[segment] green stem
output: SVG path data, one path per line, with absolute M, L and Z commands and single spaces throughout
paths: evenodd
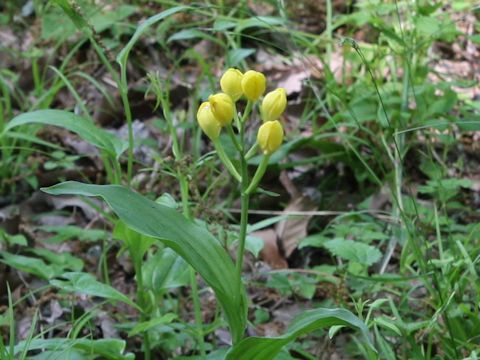
M 230 125 L 227 125 L 227 131 L 236 149 L 240 152 L 241 150 L 241 146 L 233 130 L 232 124 L 228 124 Z
M 178 177 L 180 184 L 180 188 L 182 204 L 182 208 L 183 214 L 186 218 L 191 219 L 190 209 L 189 206 L 188 202 L 189 194 L 188 182 L 185 176 L 184 175 L 179 173 Z
M 109 160 L 110 160 L 109 155 L 104 152 L 101 152 L 101 158 L 104 165 L 105 173 L 106 171 L 107 181 L 109 182 L 113 182 L 115 181 L 115 177 L 113 173 L 112 166 Z
M 242 274 L 244 251 L 245 251 L 246 233 L 248 222 L 249 194 L 246 193 L 242 180 L 241 208 L 240 231 L 239 235 L 239 239 L 237 252 L 236 269 L 236 277 L 238 285 L 238 294 L 242 293 L 241 292 L 242 282 L 241 272 Z
M 242 292 L 242 272 L 246 238 L 247 232 L 249 201 L 249 195 L 247 191 L 248 185 L 248 174 L 247 163 L 245 159 L 245 125 L 244 123 L 245 115 L 242 120 L 240 131 L 240 140 L 243 147 L 240 153 L 241 169 L 241 210 L 240 229 L 238 243 L 236 263 L 236 270 L 237 292 L 240 296 Z
M 434 200 L 434 214 L 436 233 L 439 251 L 439 257 L 440 259 L 444 259 L 444 255 L 442 241 L 440 226 L 438 214 L 437 204 Z M 443 271 L 444 273 L 443 267 L 441 269 L 443 274 Z
M 256 143 L 251 147 L 247 153 L 246 152 L 245 158 L 247 161 L 254 157 L 255 156 L 257 152 L 259 147 L 258 142 L 254 142 Z
M 332 51 L 333 35 L 332 37 L 333 31 L 333 24 L 332 17 L 333 13 L 332 8 L 332 0 L 327 0 L 326 3 L 326 31 L 325 29 L 327 40 L 327 61 L 326 61 L 329 67 L 331 67 L 331 57 Z
M 237 106 L 236 108 L 236 103 L 234 103 L 234 119 L 235 125 L 239 131 L 240 128 L 240 120 L 238 115 Z
M 172 137 L 172 151 L 174 156 L 177 161 L 181 159 L 181 153 L 180 146 L 175 127 L 174 126 L 172 116 L 171 118 L 170 104 L 168 96 L 170 96 L 166 92 L 162 92 L 160 99 L 163 111 L 164 117 L 166 120 L 170 133 Z
M 143 279 L 142 262 L 135 258 L 133 251 L 129 254 L 136 264 L 134 265 L 135 269 L 137 284 L 137 301 L 139 305 L 142 310 L 140 316 L 140 322 L 145 322 L 149 320 L 147 313 L 147 305 L 145 302 L 145 292 L 144 288 Z M 144 360 L 152 360 L 150 339 L 148 330 L 143 332 L 143 334 Z
M 92 35 L 88 36 L 90 42 L 91 42 L 99 57 L 102 63 L 106 68 L 112 77 L 119 87 L 121 86 L 120 77 L 119 79 L 118 72 L 113 68 L 112 63 L 113 62 L 108 59 L 107 55 L 102 47 L 95 39 Z
M 117 184 L 121 184 L 122 174 L 122 172 L 119 161 L 118 162 L 117 158 L 112 156 L 112 162 L 114 167 L 114 171 L 115 179 Z
M 215 148 L 220 159 L 230 173 L 237 181 L 241 182 L 242 178 L 224 151 L 223 147 L 218 139 L 217 139 L 213 141 Z
M 252 193 L 258 186 L 258 185 L 262 178 L 268 166 L 270 155 L 264 155 L 262 158 L 261 162 L 258 167 L 250 184 L 246 190 L 246 192 L 248 195 Z
M 108 265 L 107 256 L 109 248 L 108 245 L 108 239 L 107 237 L 103 237 L 102 244 L 102 252 L 100 261 L 99 272 L 103 273 L 104 282 L 108 285 L 110 285 L 110 282 L 108 270 Z
M 0 179 L 3 179 L 0 182 L 0 193 L 3 193 L 4 189 L 4 179 L 8 178 L 6 177 L 7 172 L 6 159 L 8 159 L 6 156 L 6 149 L 3 131 L 5 123 L 7 123 L 5 121 L 6 115 L 4 118 L 4 112 L 2 99 L 0 99 L 0 153 L 2 157 L 4 160 L 0 166 Z M 1 79 L 0 80 L 0 89 L 2 84 Z
M 201 306 L 199 293 L 195 270 L 190 266 L 189 267 L 190 283 L 192 291 L 192 295 L 194 307 L 195 321 L 196 325 L 196 329 L 201 356 L 204 358 L 206 357 L 206 350 L 205 346 L 203 328 L 203 324 L 201 312 Z M 188 182 L 186 178 L 183 174 L 179 173 L 178 176 L 180 184 L 181 197 L 182 203 L 183 214 L 186 218 L 191 219 L 191 215 L 188 201 L 189 195 Z
M 206 358 L 206 351 L 204 338 L 203 327 L 203 323 L 201 311 L 201 307 L 198 286 L 196 278 L 196 272 L 190 265 L 189 269 L 190 277 L 190 283 L 192 290 L 192 295 L 194 307 L 194 311 L 196 327 L 196 331 L 201 354 L 202 358 Z
M 241 124 L 243 124 L 246 120 L 247 118 L 250 114 L 253 108 L 253 106 L 254 102 L 249 100 L 248 101 L 246 107 L 241 119 Z M 243 142 L 243 137 L 242 140 Z
M 133 156 L 134 140 L 132 119 L 132 115 L 129 102 L 128 95 L 128 87 L 126 75 L 126 67 L 121 67 L 120 92 L 123 105 L 128 128 L 128 152 L 127 175 L 127 184 L 130 186 L 132 176 L 133 162 Z
M 42 88 L 40 72 L 37 58 L 32 59 L 32 75 L 34 83 L 34 92 L 36 97 L 40 96 L 42 92 Z

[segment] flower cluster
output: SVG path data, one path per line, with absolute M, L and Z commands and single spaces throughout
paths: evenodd
M 266 89 L 266 78 L 262 73 L 252 70 L 243 73 L 237 69 L 229 68 L 222 76 L 220 80 L 220 85 L 223 92 L 212 95 L 208 98 L 208 101 L 202 103 L 199 108 L 197 114 L 197 118 L 199 125 L 205 134 L 215 143 L 219 136 L 223 127 L 232 127 L 232 122 L 235 117 L 237 124 L 237 128 L 241 125 L 236 112 L 236 102 L 244 97 L 248 100 L 247 108 L 241 121 L 244 121 L 254 103 L 260 100 Z M 287 104 L 286 93 L 283 88 L 279 88 L 266 94 L 263 98 L 260 108 L 260 113 L 263 123 L 258 130 L 257 143 L 265 155 L 270 155 L 278 149 L 282 144 L 284 135 L 283 126 L 278 120 L 285 109 Z

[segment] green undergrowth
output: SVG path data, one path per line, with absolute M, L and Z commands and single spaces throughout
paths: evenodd
M 48 193 L 86 196 L 71 206 L 100 214 L 102 225 L 65 222 L 56 226 L 41 221 L 49 216 L 65 219 L 72 215 L 63 208 L 37 210 L 32 215 L 33 230 L 0 228 L 0 260 L 6 275 L 1 278 L 0 359 L 199 359 L 313 359 L 328 353 L 332 358 L 401 359 L 476 359 L 480 351 L 479 281 L 480 235 L 478 188 L 480 110 L 474 89 L 478 89 L 478 77 L 455 70 L 459 63 L 473 63 L 464 44 L 479 50 L 478 6 L 472 1 L 357 1 L 344 8 L 329 0 L 323 6 L 307 0 L 296 6 L 283 1 L 127 1 L 35 1 L 0 3 L 0 33 L 29 35 L 33 39 L 26 47 L 0 44 L 0 54 L 8 66 L 0 68 L 0 209 L 23 203 L 41 188 L 72 179 L 83 183 L 67 182 L 44 189 Z M 275 83 L 287 79 L 288 108 L 284 116 L 285 142 L 270 158 L 266 175 L 250 203 L 251 214 L 245 244 L 249 259 L 260 265 L 246 272 L 238 289 L 232 257 L 238 237 L 237 209 L 241 193 L 195 122 L 198 105 L 218 90 L 219 75 L 229 67 L 262 71 Z M 291 198 L 278 179 L 281 174 L 288 176 L 293 186 L 319 210 L 312 213 L 288 260 L 289 269 L 277 270 L 261 265 L 263 242 L 255 232 L 298 217 L 283 213 Z M 44 296 L 54 296 L 64 314 L 51 321 L 45 318 Z M 67 135 L 89 145 L 87 153 L 79 153 L 60 139 Z M 226 133 L 219 138 L 227 156 L 235 157 L 235 144 Z M 132 269 L 120 287 L 117 275 L 126 256 Z M 135 130 L 139 123 L 147 123 L 155 135 L 144 137 Z M 19 332 L 19 323 L 29 314 L 32 330 Z M 73 243 L 96 254 L 93 263 L 86 254 L 66 245 Z M 247 160 L 252 174 L 261 160 L 260 155 Z M 116 336 L 103 336 L 106 316 Z M 291 319 L 277 328 L 279 312 Z M 246 139 L 257 136 L 247 123 Z M 312 20 L 326 24 L 323 28 L 311 28 Z M 269 293 L 277 300 L 257 301 Z M 91 196 L 103 197 L 109 209 Z M 270 327 L 276 336 L 262 337 Z M 137 155 L 141 147 L 149 156 Z

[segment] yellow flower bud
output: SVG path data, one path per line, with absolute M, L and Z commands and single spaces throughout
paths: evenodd
M 212 141 L 218 138 L 220 134 L 221 129 L 221 125 L 217 119 L 216 119 L 211 110 L 209 102 L 203 102 L 200 106 L 197 113 L 197 120 L 200 126 L 203 131 Z
M 284 111 L 287 105 L 287 101 L 285 89 L 281 88 L 277 88 L 277 89 L 268 93 L 264 98 L 262 102 L 261 111 L 263 121 L 268 121 L 277 120 Z
M 238 70 L 233 68 L 229 68 L 222 76 L 220 80 L 220 85 L 223 92 L 227 94 L 236 102 L 243 94 L 241 83 L 243 76 L 242 72 Z
M 256 101 L 265 91 L 266 87 L 266 80 L 265 76 L 261 73 L 253 70 L 248 70 L 243 76 L 241 83 L 242 89 L 244 94 L 248 99 L 252 101 Z
M 274 121 L 267 121 L 260 126 L 257 137 L 258 144 L 259 144 L 264 154 L 269 155 L 276 151 L 279 148 L 283 141 L 284 133 L 281 123 L 277 120 Z
M 211 95 L 209 98 L 210 107 L 212 112 L 215 117 L 219 122 L 221 126 L 225 126 L 230 124 L 233 118 L 234 114 L 234 104 L 231 97 L 229 95 L 222 93 L 217 93 L 219 94 Z

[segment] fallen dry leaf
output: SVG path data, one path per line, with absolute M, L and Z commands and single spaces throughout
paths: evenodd
M 283 269 L 288 268 L 288 264 L 285 259 L 281 254 L 278 247 L 277 242 L 277 237 L 276 232 L 272 229 L 264 229 L 266 230 L 261 230 L 251 233 L 251 235 L 257 237 L 261 238 L 264 242 L 264 246 L 260 254 L 261 259 L 266 263 L 273 269 Z
M 312 216 L 308 215 L 309 216 L 299 216 L 280 221 L 275 228 L 276 233 L 282 245 L 287 259 L 297 247 L 300 240 L 307 236 L 307 230 L 308 224 Z M 294 197 L 284 211 L 285 215 L 291 212 L 306 211 L 315 211 L 317 208 L 308 196 L 304 195 L 295 198 Z
M 275 227 L 275 231 L 284 251 L 286 258 L 289 258 L 298 245 L 299 241 L 307 235 L 307 227 L 312 215 L 304 215 L 291 218 L 278 222 Z M 309 196 L 301 193 L 290 178 L 288 173 L 284 171 L 280 176 L 280 181 L 289 194 L 291 198 L 290 202 L 284 210 L 282 214 L 296 213 L 306 211 L 314 211 L 318 209 Z

